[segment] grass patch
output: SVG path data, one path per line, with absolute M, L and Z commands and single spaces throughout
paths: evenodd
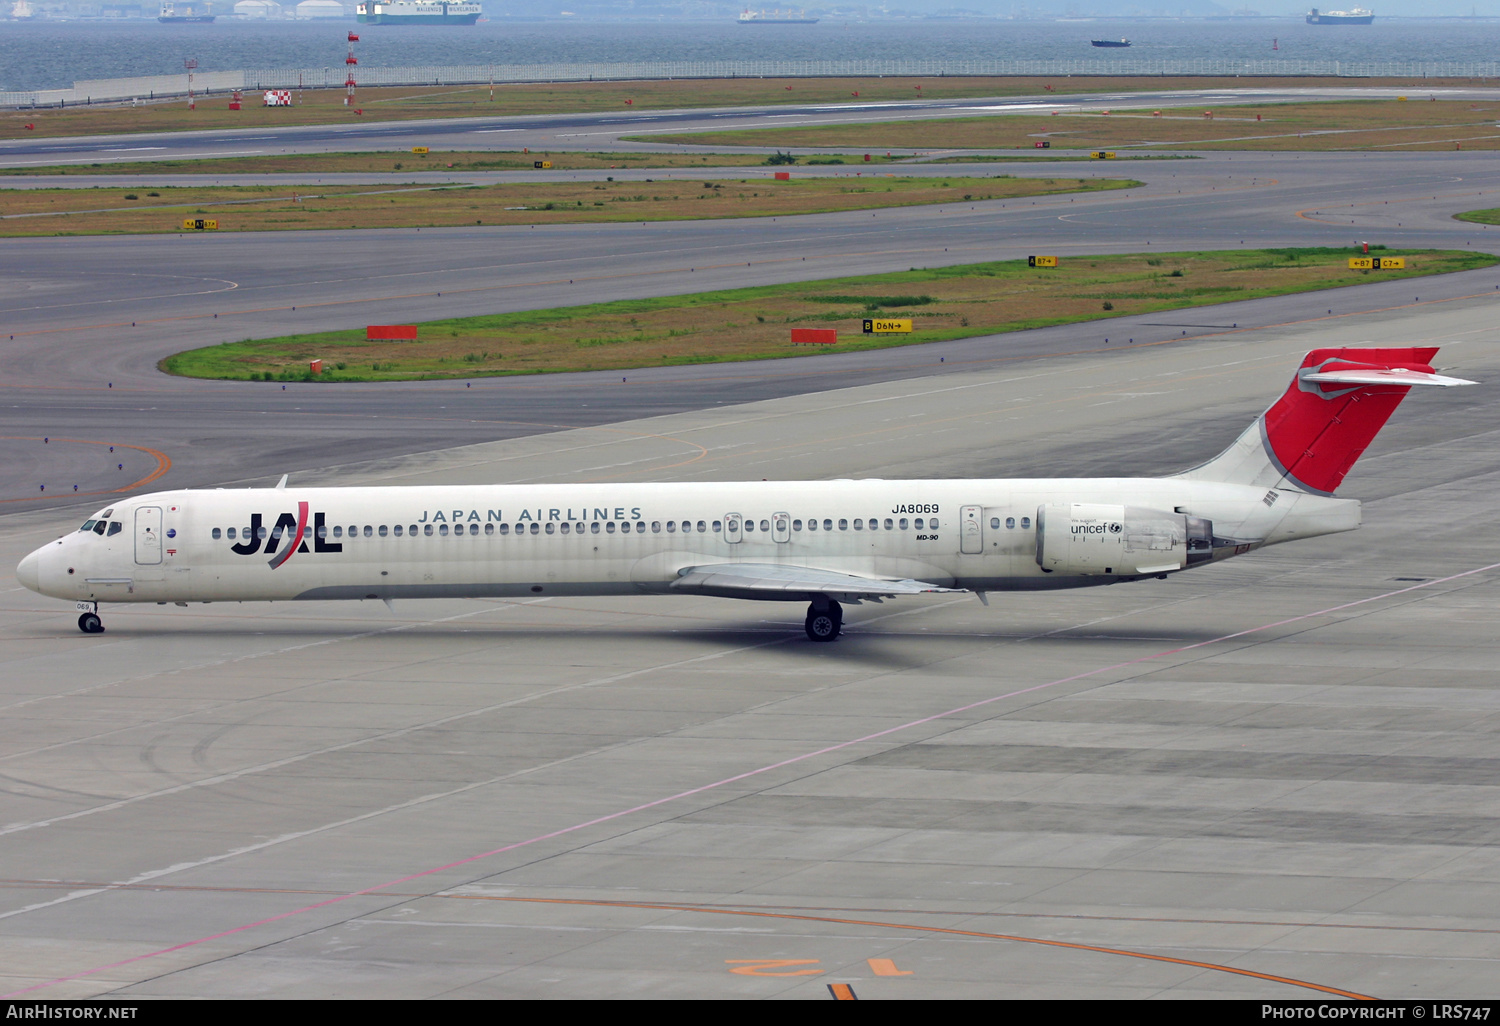
M 896 346 L 1336 287 L 1370 281 L 1372 272 L 1348 270 L 1352 248 L 1312 248 L 1065 257 L 1058 269 L 1029 269 L 1024 261 L 1005 261 L 437 321 L 421 325 L 417 343 L 368 343 L 359 329 L 222 344 L 173 355 L 159 364 L 168 373 L 195 377 L 248 380 L 312 380 L 307 361 L 324 359 L 323 381 L 374 381 L 455 378 L 735 361 Z M 1459 251 L 1389 250 L 1385 255 L 1407 256 L 1406 271 L 1374 272 L 1381 278 L 1412 277 L 1492 266 L 1500 257 Z M 915 319 L 912 335 L 861 335 L 861 322 L 870 309 L 895 309 Z M 792 347 L 789 329 L 798 326 L 834 327 L 841 336 L 837 347 Z
M 1456 220 L 1493 225 L 1500 224 L 1500 208 L 1491 208 L 1464 212 L 1453 215 Z
M 1500 102 L 1431 101 L 1414 89 L 1412 100 L 1368 100 L 1161 110 L 1159 117 L 1148 110 L 1093 111 L 1088 113 L 1023 115 L 686 133 L 649 136 L 650 141 L 719 146 L 792 147 L 851 147 L 875 150 L 990 149 L 1032 148 L 1037 140 L 1048 139 L 1054 149 L 1105 149 L 1142 145 L 1171 148 L 1281 150 L 1439 150 L 1500 148 Z M 1204 117 L 1205 109 L 1212 109 L 1213 118 Z
M 154 234 L 180 232 L 183 218 L 209 216 L 217 219 L 220 231 L 254 231 L 651 221 L 771 216 L 1017 198 L 1133 187 L 1141 183 L 1129 180 L 994 177 L 906 178 L 892 175 L 774 180 L 769 169 L 752 176 L 712 181 L 681 177 L 665 181 L 542 183 L 511 183 L 488 186 L 341 187 L 339 192 L 298 192 L 292 187 L 162 188 L 158 199 L 144 200 L 118 189 L 7 190 L 0 193 L 0 236 L 111 234 Z

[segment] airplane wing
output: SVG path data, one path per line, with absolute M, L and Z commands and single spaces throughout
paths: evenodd
M 910 579 L 896 580 L 854 575 L 822 569 L 783 564 L 732 563 L 689 567 L 680 571 L 680 576 L 669 586 L 674 590 L 726 597 L 756 599 L 809 599 L 816 594 L 849 601 L 928 593 L 960 592 L 964 590 Z

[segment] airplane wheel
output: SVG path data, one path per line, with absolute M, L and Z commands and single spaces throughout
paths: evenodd
M 805 630 L 809 639 L 816 642 L 832 642 L 840 635 L 842 623 L 842 612 L 838 602 L 830 602 L 827 610 L 821 612 L 810 606 L 805 622 Z
M 100 618 L 96 613 L 83 613 L 78 619 L 78 625 L 81 631 L 87 634 L 104 633 L 104 628 Z

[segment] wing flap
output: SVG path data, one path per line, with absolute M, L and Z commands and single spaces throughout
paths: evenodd
M 675 591 L 695 592 L 726 597 L 799 599 L 817 595 L 845 597 L 851 599 L 892 597 L 906 595 L 963 591 L 927 582 L 908 579 L 886 579 L 867 577 L 822 569 L 783 564 L 734 563 L 699 566 L 684 568 L 670 586 Z

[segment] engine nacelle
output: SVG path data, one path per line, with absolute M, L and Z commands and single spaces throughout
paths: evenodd
M 1146 575 L 1178 570 L 1212 559 L 1212 522 L 1203 518 L 1148 508 L 1111 504 L 1079 503 L 1052 503 L 1037 508 L 1037 563 L 1044 571 L 1083 575 Z

